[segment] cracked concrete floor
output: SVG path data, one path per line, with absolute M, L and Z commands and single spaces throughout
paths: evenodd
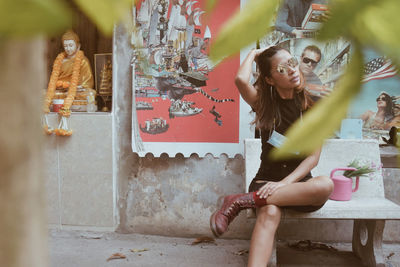
M 99 232 L 56 230 L 49 231 L 50 267 L 113 267 L 138 266 L 142 267 L 153 266 L 195 267 L 222 266 L 246 266 L 249 244 L 249 240 L 219 239 L 214 242 L 191 245 L 197 238 L 181 238 L 157 236 L 134 234 L 120 234 L 112 232 L 103 233 Z M 324 249 L 315 249 L 308 251 L 302 251 L 289 247 L 286 242 L 278 242 L 278 261 L 282 267 L 301 266 L 329 266 L 352 267 L 362 266 L 359 260 L 351 252 L 351 244 L 343 243 L 337 243 L 327 244 L 339 250 L 331 251 Z M 383 248 L 387 267 L 400 267 L 400 244 L 384 244 Z M 117 259 L 107 260 L 114 254 L 118 257 L 126 257 Z

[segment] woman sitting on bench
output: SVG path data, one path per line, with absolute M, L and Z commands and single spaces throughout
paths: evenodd
M 310 171 L 318 163 L 320 150 L 306 157 L 281 160 L 273 160 L 269 158 L 270 151 L 278 144 L 281 137 L 292 124 L 311 106 L 312 102 L 304 88 L 304 79 L 299 69 L 298 61 L 285 49 L 274 46 L 267 49 L 252 50 L 240 66 L 235 81 L 236 85 L 243 99 L 252 107 L 256 114 L 255 124 L 261 129 L 262 149 L 261 164 L 257 174 L 249 186 L 249 193 L 226 196 L 221 208 L 210 217 L 210 227 L 216 237 L 222 235 L 227 229 L 230 222 L 244 209 L 257 208 L 257 218 L 251 239 L 248 266 L 266 266 L 272 253 L 274 236 L 280 222 L 281 214 L 281 208 L 289 208 L 305 212 L 311 212 L 319 209 L 324 205 L 333 189 L 333 184 L 330 178 L 326 176 L 312 177 Z M 255 59 L 260 73 L 254 86 L 249 83 L 252 72 L 252 63 Z

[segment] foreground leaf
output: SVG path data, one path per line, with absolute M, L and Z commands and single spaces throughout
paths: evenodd
M 318 35 L 318 39 L 322 41 L 327 40 L 334 39 L 340 36 L 348 37 L 352 35 L 351 33 L 351 29 L 355 21 L 358 17 L 362 17 L 366 9 L 378 2 L 375 0 L 354 0 L 350 1 L 346 0 L 331 0 L 329 5 L 330 15 L 330 19 L 325 22 L 322 26 Z
M 362 15 L 357 17 L 352 28 L 352 36 L 365 46 L 372 47 L 383 55 L 388 56 L 398 68 L 400 65 L 400 49 L 399 51 L 400 43 L 400 16 L 397 14 L 400 9 L 400 1 L 396 0 L 383 0 L 374 5 L 369 6 Z
M 241 48 L 245 47 L 254 42 L 258 39 L 264 36 L 267 32 L 271 30 L 271 22 L 274 14 L 279 4 L 279 0 L 250 0 L 246 5 L 239 13 L 239 9 L 224 25 L 211 47 L 210 53 L 210 57 L 215 63 L 226 57 L 234 54 L 240 51 Z
M 303 121 L 299 120 L 288 130 L 287 135 L 288 138 L 280 149 L 273 151 L 273 158 L 281 158 L 295 155 L 291 151 L 298 151 L 302 154 L 310 154 L 323 144 L 324 139 L 330 137 L 335 130 L 339 128 L 341 121 L 347 114 L 348 108 L 352 100 L 358 93 L 361 87 L 361 79 L 363 71 L 363 56 L 361 50 L 357 44 L 353 54 L 352 59 L 347 68 L 345 73 L 334 90 L 329 97 L 322 99 L 303 117 Z
M 127 12 L 132 6 L 133 0 L 74 0 L 79 7 L 93 20 L 101 31 L 106 35 L 111 35 L 113 31 L 114 24 L 120 21 L 127 13 Z
M 72 19 L 71 11 L 67 6 L 64 1 L 54 0 L 15 0 L 11 1 L 3 0 L 0 3 L 0 36 L 5 37 L 30 36 L 40 34 L 47 34 L 51 35 L 56 34 L 70 27 Z

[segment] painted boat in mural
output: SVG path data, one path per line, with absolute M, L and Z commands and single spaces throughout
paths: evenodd
M 146 120 L 145 123 L 144 128 L 140 123 L 140 127 L 141 131 L 150 134 L 160 134 L 166 132 L 169 128 L 169 124 L 162 118 L 154 118 L 150 121 L 151 120 Z
M 143 101 L 139 101 L 137 102 L 136 103 L 136 110 L 153 110 L 153 105 L 149 102 Z
M 201 108 L 194 108 L 183 111 L 170 111 L 170 116 L 171 118 L 176 117 L 183 117 L 196 115 L 202 112 L 203 109 Z
M 193 107 L 192 105 L 196 104 L 195 103 L 190 101 L 174 100 L 172 98 L 171 103 L 171 105 L 169 109 L 169 114 L 170 118 L 179 117 L 183 117 L 196 115 L 202 112 L 202 108 Z

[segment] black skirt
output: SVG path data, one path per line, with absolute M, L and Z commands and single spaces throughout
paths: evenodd
M 324 204 L 317 206 L 308 205 L 298 206 L 283 206 L 279 208 L 282 208 L 295 210 L 301 212 L 312 212 L 317 210 L 321 208 Z M 249 186 L 249 192 L 254 192 L 259 190 L 265 183 L 270 182 L 267 180 L 254 178 Z M 299 181 L 300 182 L 305 182 L 313 177 L 310 174 L 306 176 L 306 177 Z M 273 182 L 277 182 L 275 181 L 273 180 Z

